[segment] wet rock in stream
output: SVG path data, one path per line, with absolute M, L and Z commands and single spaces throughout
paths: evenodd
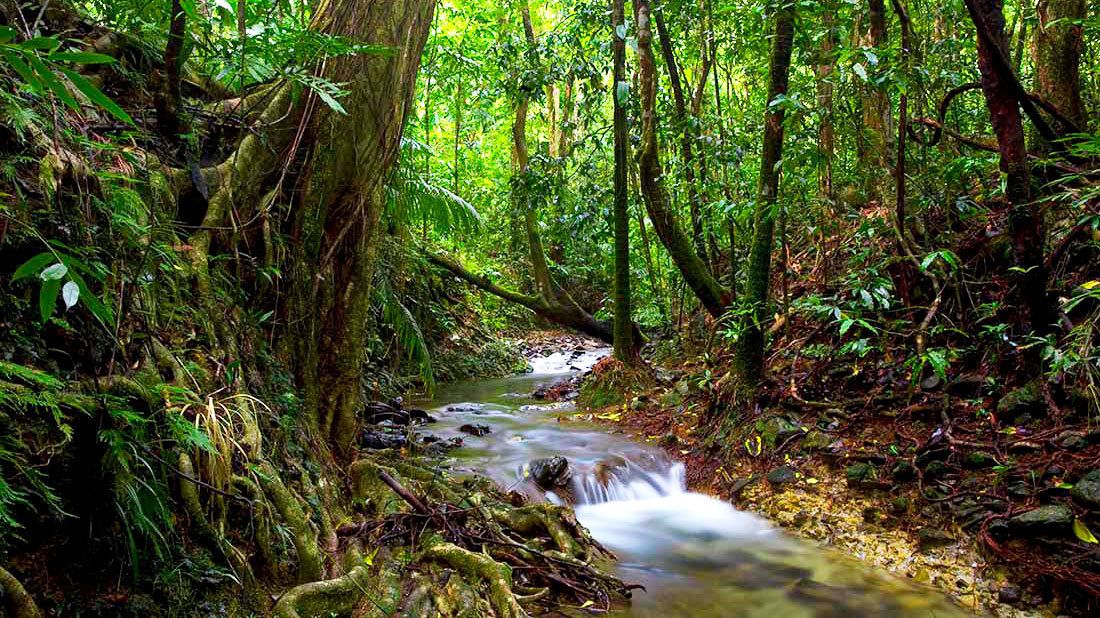
M 465 424 L 459 427 L 459 431 L 477 437 L 482 437 L 492 432 L 489 426 L 482 424 Z
M 572 470 L 567 459 L 560 456 L 533 460 L 525 466 L 524 476 L 532 479 L 539 487 L 549 490 L 568 486 L 572 476 Z

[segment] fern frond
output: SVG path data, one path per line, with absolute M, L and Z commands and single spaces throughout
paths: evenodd
M 403 303 L 402 304 L 387 282 L 384 281 L 374 286 L 374 302 L 380 310 L 383 321 L 394 331 L 398 344 L 407 360 L 416 366 L 426 391 L 430 394 L 434 391 L 435 383 L 430 351 L 416 318 Z
M 470 233 L 479 229 L 482 221 L 480 215 L 472 205 L 459 195 L 442 186 L 435 184 L 427 177 L 411 166 L 399 164 L 393 172 L 387 185 L 387 209 L 389 216 L 406 224 L 426 222 L 438 231 L 445 233 L 461 232 Z M 409 152 L 416 154 L 427 147 L 412 139 L 404 138 L 402 147 L 406 152 L 405 159 L 409 159 Z

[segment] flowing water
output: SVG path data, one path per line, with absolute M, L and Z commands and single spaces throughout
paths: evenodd
M 645 585 L 646 591 L 636 591 L 631 607 L 621 615 L 640 618 L 764 617 L 768 618 L 949 617 L 969 615 L 935 592 L 873 570 L 836 553 L 787 536 L 760 517 L 734 509 L 729 503 L 686 490 L 683 464 L 668 459 L 661 450 L 599 425 L 557 420 L 573 412 L 571 404 L 538 402 L 529 395 L 537 386 L 588 368 L 608 351 L 594 350 L 579 354 L 561 353 L 532 361 L 533 373 L 499 379 L 458 383 L 442 387 L 436 398 L 427 404 L 439 420 L 429 430 L 442 438 L 461 436 L 465 445 L 452 452 L 458 469 L 485 474 L 503 486 L 521 492 L 537 500 L 561 501 L 563 496 L 541 491 L 528 477 L 526 464 L 538 458 L 564 456 L 574 472 L 568 490 L 575 498 L 577 517 L 599 541 L 617 554 L 619 575 L 626 581 Z M 491 432 L 479 438 L 459 431 L 464 424 L 486 425 Z

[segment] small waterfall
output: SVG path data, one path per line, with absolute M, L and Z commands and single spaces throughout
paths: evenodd
M 686 491 L 685 466 L 679 462 L 662 462 L 653 470 L 648 470 L 635 463 L 625 460 L 623 465 L 599 465 L 590 473 L 573 476 L 573 489 L 577 504 L 598 504 L 608 502 L 643 500 L 681 494 Z

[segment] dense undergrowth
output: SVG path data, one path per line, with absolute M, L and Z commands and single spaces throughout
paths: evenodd
M 252 133 L 272 128 L 254 106 L 279 105 L 288 98 L 340 107 L 334 82 L 303 70 L 232 78 L 246 89 L 239 97 L 209 77 L 220 56 L 210 46 L 195 50 L 176 110 L 183 137 L 164 131 L 164 59 L 148 39 L 102 25 L 134 14 L 102 15 L 109 5 L 42 4 L 37 14 L 22 3 L 2 8 L 35 26 L 2 27 L 0 186 L 0 539 L 0 614 L 9 616 L 279 616 L 382 615 L 517 616 L 564 601 L 607 605 L 628 590 L 589 564 L 602 551 L 563 509 L 513 505 L 485 483 L 451 481 L 436 459 L 420 460 L 417 452 L 360 452 L 353 424 L 334 447 L 315 420 L 328 414 L 303 392 L 316 387 L 299 366 L 321 357 L 296 357 L 295 337 L 314 339 L 300 312 L 289 311 L 299 231 L 290 224 L 293 207 L 267 192 L 262 209 L 246 213 L 247 203 L 234 204 L 223 225 L 209 223 L 226 185 L 243 195 L 239 148 L 260 147 Z M 368 241 L 377 257 L 357 349 L 351 390 L 361 401 L 432 389 L 437 381 L 513 371 L 523 360 L 517 348 L 498 339 L 502 312 L 443 279 L 407 241 L 411 217 L 430 216 L 477 225 L 468 205 L 400 173 L 392 179 L 385 227 Z M 290 20 L 277 34 L 300 54 L 385 56 Z M 292 157 L 282 176 L 304 174 L 302 161 Z M 219 29 L 224 14 L 191 25 Z M 314 284 L 310 303 L 323 303 L 326 292 Z M 337 303 L 334 313 L 356 307 Z

